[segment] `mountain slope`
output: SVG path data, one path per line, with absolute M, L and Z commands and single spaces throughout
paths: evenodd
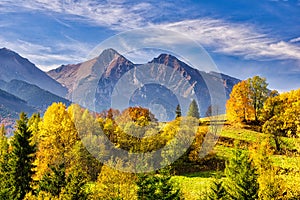
M 49 105 L 50 106 L 53 102 L 62 102 L 67 105 L 71 105 L 71 102 L 57 95 L 53 94 L 48 91 L 42 89 L 35 85 L 30 84 L 24 81 L 18 80 L 11 80 L 11 81 L 7 83 L 3 86 L 1 87 L 0 85 L 0 88 L 24 100 L 31 106 L 37 108 L 41 111 L 45 111 Z
M 18 54 L 6 48 L 2 48 L 0 51 L 0 80 L 8 82 L 14 79 L 22 80 L 32 84 L 37 85 L 45 90 L 47 90 L 57 95 L 61 96 L 65 96 L 67 91 L 62 85 L 50 77 L 44 72 L 39 69 L 32 63 L 27 59 L 22 57 Z
M 9 117 L 13 118 L 17 117 L 19 113 L 23 111 L 27 113 L 31 114 L 37 110 L 27 104 L 27 102 L 7 92 L 0 89 L 0 117 L 3 118 Z

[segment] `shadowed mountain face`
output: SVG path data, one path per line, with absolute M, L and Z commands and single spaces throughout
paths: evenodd
M 26 101 L 29 105 L 37 109 L 41 112 L 43 112 L 54 102 L 61 102 L 67 105 L 67 106 L 71 104 L 71 102 L 57 95 L 53 94 L 48 91 L 42 89 L 35 85 L 30 84 L 26 82 L 18 80 L 11 80 L 11 81 L 1 86 L 0 84 L 0 89 L 4 90 L 17 97 L 21 99 Z
M 0 80 L 8 82 L 14 79 L 21 80 L 25 81 L 32 84 L 37 85 L 41 88 L 49 91 L 57 95 L 64 97 L 67 91 L 62 85 L 50 77 L 44 72 L 42 71 L 27 59 L 22 57 L 18 54 L 6 48 L 2 48 L 0 51 Z
M 180 104 L 175 94 L 170 90 L 164 86 L 159 84 L 151 83 L 150 84 L 146 84 L 134 91 L 129 101 L 129 105 L 132 106 L 139 106 L 149 108 L 152 112 L 152 113 L 156 114 L 155 117 L 160 121 L 169 121 L 174 119 L 175 115 L 174 111 L 176 110 L 176 106 Z
M 38 110 L 36 110 L 36 109 L 31 106 L 27 104 L 27 102 L 7 92 L 0 89 L 0 124 L 4 124 L 6 128 L 8 133 L 11 133 L 13 129 L 15 121 L 18 117 L 20 112 L 25 112 L 30 115 Z
M 31 114 L 36 111 L 36 109 L 28 105 L 27 102 L 7 92 L 0 89 L 0 103 L 1 101 L 0 108 L 1 118 L 10 117 L 17 117 L 19 113 L 23 111 L 28 113 Z
M 101 53 L 98 57 L 80 64 L 62 66 L 57 69 L 47 72 L 50 76 L 68 88 L 68 96 L 72 101 L 80 104 L 92 110 L 99 112 L 109 109 L 111 107 L 121 110 L 129 106 L 137 105 L 147 107 L 157 115 L 164 116 L 169 120 L 175 118 L 175 108 L 179 103 L 182 108 L 183 114 L 186 114 L 188 106 L 192 99 L 196 99 L 199 105 L 201 115 L 204 116 L 209 106 L 217 104 L 220 113 L 225 113 L 225 101 L 228 98 L 233 86 L 240 81 L 232 77 L 214 72 L 206 73 L 195 69 L 171 55 L 167 54 L 162 54 L 148 63 L 137 65 L 132 63 L 113 49 L 107 49 Z M 162 113 L 156 112 L 153 110 L 159 110 L 164 112 Z M 212 104 L 211 97 L 214 97 Z

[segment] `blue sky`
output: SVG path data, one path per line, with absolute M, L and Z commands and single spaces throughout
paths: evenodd
M 92 50 L 100 43 L 118 33 L 146 27 L 162 28 L 182 33 L 187 37 L 201 44 L 213 59 L 220 71 L 229 75 L 242 79 L 256 75 L 260 75 L 267 78 L 270 88 L 285 91 L 300 88 L 300 0 L 201 0 L 157 1 L 153 0 L 143 1 L 109 0 L 105 1 L 99 0 L 0 0 L 0 47 L 7 47 L 27 58 L 43 70 L 53 69 L 63 64 L 83 62 Z M 179 42 L 170 38 L 169 42 Z

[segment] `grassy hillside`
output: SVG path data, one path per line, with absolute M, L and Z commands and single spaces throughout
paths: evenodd
M 234 127 L 230 126 L 224 126 L 217 143 L 212 152 L 217 157 L 226 161 L 231 157 L 234 150 L 234 143 L 239 140 L 240 148 L 247 152 L 249 147 L 255 143 L 259 143 L 269 135 L 247 129 Z M 223 169 L 219 170 L 221 171 L 212 170 L 173 176 L 172 179 L 174 181 L 178 184 L 184 197 L 189 200 L 204 199 L 204 197 L 207 193 L 213 180 L 216 178 L 224 178 L 223 173 Z M 272 155 L 271 158 L 273 166 L 280 169 L 282 179 L 287 183 L 288 187 L 293 187 L 298 184 L 300 184 L 300 179 L 295 180 L 294 174 L 288 172 L 295 170 L 300 170 L 299 161 L 299 157 L 296 152 L 297 148 L 299 151 L 300 138 L 290 138 L 282 137 L 281 139 L 285 148 L 287 153 L 282 155 L 276 154 Z M 293 156 L 288 152 L 294 152 Z M 271 145 L 275 148 L 275 143 Z

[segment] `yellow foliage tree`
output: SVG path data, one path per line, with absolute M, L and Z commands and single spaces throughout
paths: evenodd
M 229 100 L 227 101 L 226 108 L 226 116 L 228 121 L 233 122 L 243 122 L 250 121 L 255 119 L 255 110 L 252 104 L 252 101 L 250 97 L 252 92 L 250 89 L 249 84 L 247 81 L 241 81 L 233 87 Z
M 137 178 L 135 174 L 118 171 L 117 169 L 113 169 L 106 165 L 105 164 L 102 168 L 101 173 L 100 173 L 96 184 L 93 190 L 92 200 L 93 199 L 116 199 L 133 200 L 137 199 L 137 189 L 136 182 Z M 119 160 L 117 160 L 115 166 L 116 168 L 120 168 L 124 165 L 123 161 Z
M 73 158 L 70 153 L 73 146 L 78 140 L 78 134 L 65 105 L 61 103 L 53 103 L 47 110 L 44 115 L 43 120 L 40 122 L 39 127 L 40 130 L 38 138 L 38 149 L 35 162 L 36 168 L 36 175 L 35 179 L 39 180 L 47 171 L 49 171 L 48 165 L 57 165 L 63 163 L 67 166 Z
M 300 136 L 300 89 L 296 90 L 293 90 L 289 92 L 283 93 L 277 96 L 268 98 L 264 106 L 263 111 L 263 116 L 264 120 L 263 131 L 266 133 L 272 134 L 278 136 L 287 136 L 291 137 Z

